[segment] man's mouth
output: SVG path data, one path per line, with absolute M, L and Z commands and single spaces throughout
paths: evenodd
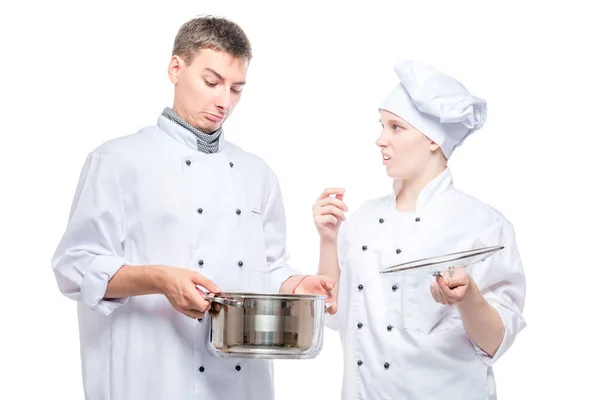
M 206 113 L 206 118 L 210 120 L 212 122 L 221 122 L 224 118 L 224 116 L 210 113 Z

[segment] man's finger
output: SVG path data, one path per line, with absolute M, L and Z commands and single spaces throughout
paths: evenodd
M 197 285 L 199 285 L 203 287 L 209 291 L 215 293 L 220 293 L 221 289 L 213 282 L 209 279 L 199 273 L 195 273 L 193 274 L 192 275 L 192 281 Z
M 180 311 L 182 312 L 182 313 L 191 318 L 196 319 L 200 319 L 204 318 L 204 313 L 194 309 L 185 309 Z
M 334 314 L 337 312 L 337 302 L 333 301 L 332 300 L 331 305 L 329 308 L 327 308 L 326 312 L 333 315 Z
M 206 296 L 210 296 L 210 294 L 208 295 L 199 289 L 190 296 L 188 309 L 194 309 L 203 312 L 211 307 L 211 303 L 209 300 L 205 299 Z
M 322 285 L 324 289 L 330 292 L 333 291 L 333 290 L 335 286 L 334 282 L 328 280 L 322 279 L 321 281 L 321 285 Z

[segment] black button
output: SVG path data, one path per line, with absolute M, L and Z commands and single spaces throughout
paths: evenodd
M 359 290 L 363 290 L 364 286 L 361 284 L 359 284 L 358 287 Z
M 204 320 L 201 318 L 196 319 L 199 321 L 197 322 L 201 322 Z
M 364 363 L 360 360 L 358 360 L 357 365 L 360 366 Z
M 368 247 L 365 245 L 363 245 L 362 248 L 363 251 L 366 251 Z
M 202 366 L 198 368 L 200 369 L 199 370 L 201 373 L 204 372 L 205 368 Z
M 397 291 L 398 287 L 397 285 L 393 285 L 392 288 L 393 291 Z
M 229 164 L 230 167 L 233 167 L 234 165 L 231 161 Z
M 379 223 L 384 223 L 384 219 L 382 218 L 380 218 L 379 221 Z
M 200 215 L 201 214 L 203 213 L 203 209 L 202 208 L 198 208 L 197 211 Z
M 199 266 L 203 266 L 204 262 L 203 260 L 199 260 L 198 263 Z
M 384 368 L 387 369 L 389 368 L 390 364 L 386 362 L 384 365 Z
M 240 371 L 241 370 L 241 366 L 240 365 L 236 365 L 235 369 L 237 370 L 235 371 Z
M 186 160 L 185 164 L 186 162 L 186 165 L 190 166 L 188 165 L 191 165 L 191 161 L 190 160 Z
M 392 325 L 388 325 L 387 328 L 388 331 L 391 331 L 393 329 Z
M 243 262 L 241 261 L 239 261 L 238 264 L 239 267 L 242 267 L 243 266 Z
M 414 220 L 417 222 L 420 222 L 421 219 L 418 217 Z
M 362 323 L 358 323 L 357 326 L 359 329 L 363 327 L 363 324 Z
M 396 254 L 399 254 L 403 251 L 401 249 L 396 249 Z
M 240 215 L 241 214 L 241 210 L 239 209 L 237 209 L 236 212 L 237 215 Z

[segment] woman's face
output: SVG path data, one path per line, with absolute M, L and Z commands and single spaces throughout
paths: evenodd
M 432 160 L 435 151 L 440 147 L 418 130 L 396 115 L 386 110 L 380 110 L 380 120 L 382 127 L 382 131 L 375 144 L 381 149 L 383 164 L 386 168 L 387 175 L 396 180 L 409 180 L 416 179 L 426 170 L 428 165 Z

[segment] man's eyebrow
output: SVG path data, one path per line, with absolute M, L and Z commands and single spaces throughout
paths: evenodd
M 205 70 L 213 74 L 219 79 L 224 81 L 225 79 L 218 73 L 212 69 L 207 67 Z M 247 83 L 244 81 L 240 81 L 242 82 L 235 82 L 234 85 L 244 85 Z

